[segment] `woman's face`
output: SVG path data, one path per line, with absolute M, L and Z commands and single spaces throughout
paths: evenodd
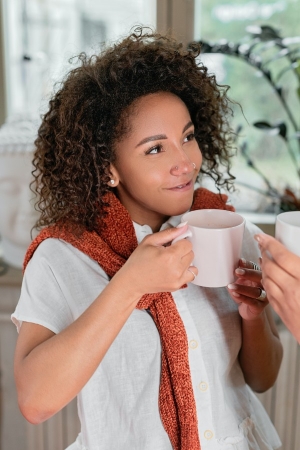
M 202 163 L 202 156 L 198 145 L 194 137 L 194 127 L 188 110 L 184 102 L 174 94 L 163 92 L 143 96 L 135 101 L 133 111 L 129 120 L 129 133 L 115 145 L 116 161 L 111 166 L 111 173 L 120 200 L 129 212 L 133 221 L 142 225 L 147 223 L 155 232 L 159 229 L 162 223 L 170 216 L 182 214 L 190 208 L 193 199 L 194 183 Z

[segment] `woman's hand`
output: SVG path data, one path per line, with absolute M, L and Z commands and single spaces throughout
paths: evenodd
M 122 276 L 122 284 L 134 289 L 140 296 L 148 293 L 167 292 L 172 292 L 178 289 L 186 283 L 193 281 L 198 272 L 197 268 L 191 265 L 194 257 L 191 243 L 184 239 L 181 240 L 172 245 L 168 245 L 176 238 L 187 230 L 187 224 L 179 228 L 171 228 L 146 236 L 112 280 L 116 277 L 119 281 Z
M 263 234 L 255 235 L 255 237 L 259 244 L 262 255 L 262 280 L 264 288 L 267 292 L 270 303 L 274 309 L 300 344 L 300 258 L 287 250 L 280 242 L 270 236 Z
M 282 357 L 282 348 L 273 318 L 271 309 L 267 307 L 268 301 L 262 283 L 262 272 L 253 262 L 241 259 L 238 268 L 235 272 L 238 278 L 234 283 L 227 287 L 232 298 L 237 304 L 239 309 L 239 313 L 242 318 L 242 344 L 239 356 L 240 364 L 246 381 L 253 390 L 257 392 L 263 392 L 271 387 L 274 383 L 276 379 Z
M 238 306 L 241 317 L 245 320 L 252 320 L 258 318 L 264 310 L 268 302 L 262 283 L 262 272 L 258 270 L 255 264 L 240 258 L 239 265 L 235 272 L 235 273 L 238 278 L 233 284 L 228 285 L 229 292 L 232 298 Z

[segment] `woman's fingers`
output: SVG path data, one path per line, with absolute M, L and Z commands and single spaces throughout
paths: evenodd
M 230 294 L 235 303 L 238 305 L 239 312 L 242 318 L 246 320 L 252 320 L 256 318 L 261 315 L 268 303 L 267 299 L 262 300 L 258 300 L 257 297 L 261 294 L 262 290 L 259 288 L 253 288 L 246 290 L 247 286 L 242 288 L 242 290 L 240 286 L 230 285 L 229 284 L 228 289 Z
M 259 271 L 260 271 L 260 269 L 259 265 L 252 261 L 241 258 L 239 261 L 239 267 L 243 268 L 248 269 Z
M 265 289 L 268 293 L 268 297 L 270 301 L 270 302 L 277 313 L 278 313 L 278 309 L 282 307 L 285 308 L 286 306 L 285 297 L 283 292 L 281 288 L 271 279 L 267 277 L 264 280 L 264 287 Z
M 253 267 L 258 267 L 255 263 L 241 259 L 239 262 L 239 266 L 235 271 L 236 276 L 237 276 L 242 279 L 248 280 L 259 284 L 261 283 L 262 274 L 261 270 L 258 270 Z
M 262 266 L 263 272 L 262 283 L 265 287 L 266 280 L 267 278 L 277 285 L 280 290 L 284 290 L 286 286 L 290 285 L 291 281 L 294 280 L 294 277 L 288 273 L 275 263 L 275 261 L 269 258 L 266 251 L 262 249 L 261 254 L 262 252 Z
M 296 278 L 299 278 L 300 259 L 294 254 L 286 249 L 279 241 L 272 237 L 264 234 L 259 234 L 254 237 L 258 242 L 262 252 L 264 252 L 265 257 L 267 257 L 272 260 L 280 267 L 285 271 Z
M 191 243 L 185 239 L 184 239 L 187 228 L 187 224 L 181 224 L 176 228 L 180 230 L 180 235 L 173 240 L 172 246 L 181 246 L 183 252 L 183 246 L 185 246 L 185 253 L 182 253 L 182 258 L 181 256 L 182 263 L 186 268 L 185 272 L 189 278 L 184 283 L 193 282 L 198 274 L 198 269 L 192 265 L 194 258 L 194 254 Z M 183 239 L 181 238 L 183 234 Z
M 161 292 L 172 292 L 179 289 L 184 285 L 194 280 L 198 272 L 196 267 L 192 266 L 194 255 L 191 243 L 185 239 L 180 240 L 173 245 L 167 245 L 172 241 L 186 231 L 186 225 L 181 228 L 172 228 L 146 236 L 140 244 L 134 251 L 128 259 L 124 266 L 124 270 L 128 270 L 130 277 L 135 273 L 136 284 L 139 292 L 142 295 L 146 293 Z
M 162 231 L 160 231 L 151 235 L 149 235 L 143 240 L 148 241 L 150 241 L 151 245 L 160 246 L 166 246 L 172 242 L 175 238 L 177 238 L 181 235 L 187 231 L 187 224 L 182 224 L 183 226 L 175 228 L 168 228 Z M 184 242 L 188 242 L 186 241 L 181 241 Z
M 267 301 L 266 298 L 266 294 L 263 288 L 262 288 L 258 286 L 252 286 L 240 284 L 238 283 L 239 279 L 236 283 L 228 285 L 228 288 L 230 292 L 235 298 L 239 298 L 243 297 L 245 299 L 249 299 L 249 303 L 253 300 L 263 301 L 263 302 Z
M 191 276 L 191 279 L 187 282 L 191 282 L 194 281 L 196 277 L 198 274 L 198 269 L 194 266 L 189 266 L 187 270 Z
M 246 320 L 252 320 L 260 315 L 268 304 L 265 291 L 261 288 L 257 286 L 252 286 L 240 284 L 232 284 L 228 286 L 228 290 L 231 296 L 234 301 L 238 306 L 240 315 Z
M 238 277 L 236 281 L 228 286 L 228 289 L 233 299 L 239 306 L 239 310 L 242 317 L 248 321 L 261 314 L 268 302 L 265 290 L 263 288 L 262 283 L 262 273 L 259 266 L 254 262 L 241 259 L 239 262 L 239 266 L 235 271 L 236 276 Z

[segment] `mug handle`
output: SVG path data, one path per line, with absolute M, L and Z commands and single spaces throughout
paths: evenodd
M 187 237 L 191 237 L 192 236 L 192 232 L 188 229 L 187 231 L 176 238 L 172 241 L 171 245 L 172 245 L 181 240 Z

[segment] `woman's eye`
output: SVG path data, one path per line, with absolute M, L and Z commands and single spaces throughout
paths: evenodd
M 156 154 L 161 152 L 162 150 L 162 146 L 160 145 L 156 145 L 158 146 L 153 147 L 145 153 L 148 154 Z
M 190 133 L 185 137 L 184 142 L 187 142 L 192 140 L 196 138 L 195 137 L 194 133 Z

